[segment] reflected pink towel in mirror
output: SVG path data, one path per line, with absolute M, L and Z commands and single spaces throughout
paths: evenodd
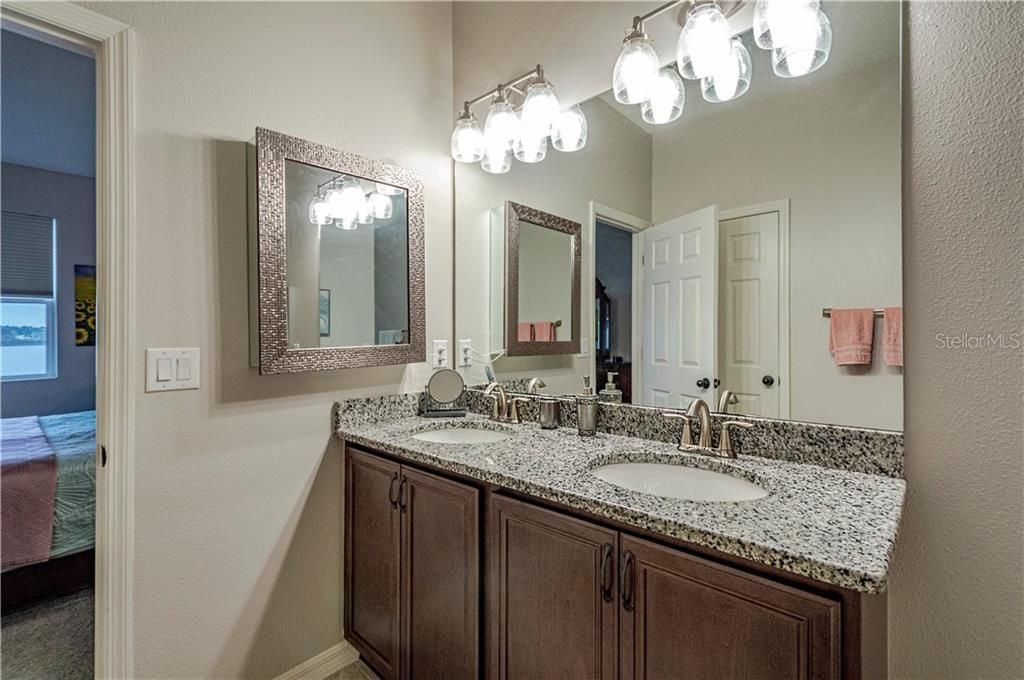
M 874 319 L 873 309 L 868 308 L 846 309 L 835 309 L 831 311 L 829 342 L 829 351 L 833 353 L 837 366 L 870 364 L 872 354 Z
M 535 330 L 534 339 L 538 342 L 554 342 L 557 338 L 557 332 L 555 322 L 537 322 L 534 324 Z
M 901 307 L 885 307 L 884 311 L 883 340 L 883 353 L 886 364 L 893 367 L 903 367 L 903 315 Z
M 534 324 L 530 322 L 520 322 L 518 325 L 517 336 L 519 342 L 531 342 L 533 339 L 533 328 Z

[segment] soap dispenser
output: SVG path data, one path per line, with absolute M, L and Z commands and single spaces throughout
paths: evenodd
M 577 414 L 578 432 L 579 436 L 594 436 L 596 433 L 596 425 L 598 406 L 598 397 L 594 394 L 593 389 L 590 384 L 590 376 L 582 376 L 583 390 L 581 394 L 576 396 L 577 408 Z
M 615 379 L 619 373 L 610 371 L 607 375 L 607 382 L 604 388 L 599 393 L 599 398 L 601 402 L 616 403 L 622 403 L 622 392 L 617 387 L 615 383 Z

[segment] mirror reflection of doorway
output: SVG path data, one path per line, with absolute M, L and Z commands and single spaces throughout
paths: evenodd
M 608 382 L 609 373 L 613 373 L 624 403 L 632 403 L 633 329 L 633 233 L 598 218 L 595 227 L 595 362 L 597 387 L 602 390 Z

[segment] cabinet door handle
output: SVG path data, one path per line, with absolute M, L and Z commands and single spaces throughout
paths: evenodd
M 403 512 L 406 512 L 407 502 L 406 497 L 407 479 L 404 474 L 398 488 L 398 505 Z
M 398 507 L 398 498 L 396 494 L 396 483 L 399 476 L 398 472 L 395 472 L 390 483 L 388 496 L 389 500 L 394 509 Z
M 601 587 L 603 599 L 607 602 L 613 602 L 612 589 L 613 584 L 612 565 L 612 559 L 614 548 L 610 543 L 604 543 L 603 550 L 601 572 Z
M 624 610 L 631 611 L 634 609 L 634 589 L 635 571 L 634 556 L 632 552 L 627 550 L 624 554 L 622 570 L 622 602 Z

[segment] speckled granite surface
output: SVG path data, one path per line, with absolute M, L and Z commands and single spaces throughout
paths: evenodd
M 763 456 L 801 463 L 806 463 L 870 474 L 881 474 L 902 478 L 904 474 L 904 456 L 903 433 L 892 431 L 743 416 L 736 414 L 712 414 L 713 441 L 718 441 L 721 423 L 727 420 L 737 420 L 753 423 L 752 429 L 734 429 L 731 437 L 740 452 L 756 452 Z M 606 433 L 666 442 L 679 442 L 682 423 L 664 418 L 659 408 L 619 404 L 602 403 L 599 407 L 598 430 Z M 480 414 L 488 414 L 490 407 L 477 390 L 468 390 L 463 399 L 466 408 Z M 575 402 L 570 398 L 561 398 L 562 427 L 575 427 Z M 523 405 L 520 410 L 523 419 L 533 422 L 537 419 L 537 408 L 532 403 Z M 695 438 L 699 431 L 699 423 L 695 422 L 692 427 Z M 517 394 L 532 399 L 537 396 Z
M 600 433 L 597 437 L 580 438 L 570 429 L 546 431 L 531 423 L 514 426 L 495 424 L 480 416 L 449 420 L 425 419 L 410 415 L 417 398 L 413 395 L 343 402 L 336 409 L 337 435 L 349 442 L 540 498 L 828 583 L 868 593 L 884 592 L 904 499 L 905 483 L 900 479 L 751 456 L 729 460 L 679 452 L 670 443 Z M 653 496 L 615 486 L 590 474 L 591 469 L 607 463 L 645 461 L 677 463 L 729 473 L 753 481 L 771 493 L 763 499 L 740 502 L 693 502 Z M 411 438 L 417 432 L 451 425 L 503 430 L 513 435 L 505 441 L 481 445 L 430 443 Z

